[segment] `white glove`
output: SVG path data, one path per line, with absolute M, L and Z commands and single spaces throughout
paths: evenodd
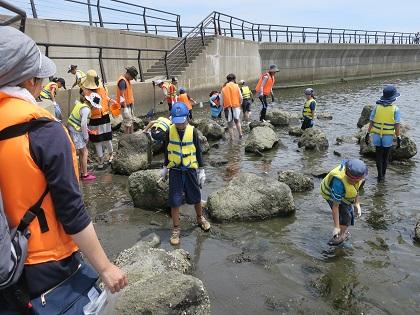
M 165 166 L 164 166 L 161 171 L 160 179 L 161 178 L 163 181 L 167 176 L 169 171 L 167 167 Z
M 204 184 L 206 179 L 205 170 L 203 168 L 199 168 L 201 169 L 198 169 L 198 182 L 201 188 Z
M 356 217 L 359 218 L 360 218 L 362 213 L 361 210 L 360 204 L 355 204 L 356 213 Z
M 55 106 L 58 106 L 57 102 L 53 102 L 54 107 Z
M 336 227 L 334 227 L 332 234 L 333 237 L 339 236 L 341 232 L 341 229 Z

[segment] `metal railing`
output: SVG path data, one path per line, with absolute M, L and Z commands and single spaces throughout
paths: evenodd
M 5 9 L 8 13 L 10 11 L 16 14 L 16 15 L 11 17 L 4 21 L 0 21 L 0 26 L 5 26 L 13 24 L 17 22 L 19 22 L 19 29 L 23 32 L 25 32 L 26 14 L 26 12 L 7 2 L 2 0 L 0 0 L 0 8 L 1 8 Z
M 315 27 L 279 25 L 254 23 L 238 18 L 218 12 L 213 12 L 214 26 L 216 33 L 220 35 L 245 39 L 261 42 L 309 43 L 337 43 L 360 44 L 419 44 L 419 33 L 415 33 L 387 31 L 377 31 Z
M 31 6 L 26 6 L 28 16 L 32 15 L 33 18 L 40 18 L 54 21 L 84 24 L 100 27 L 104 27 L 122 29 L 147 33 L 174 35 L 178 37 L 182 37 L 182 31 L 180 15 L 165 11 L 146 7 L 137 4 L 119 0 L 55 0 L 48 4 L 48 6 L 43 6 L 42 0 L 17 0 L 17 2 L 29 2 Z
M 102 79 L 105 83 L 107 80 L 104 64 L 104 60 L 113 60 L 136 61 L 138 66 L 140 79 L 143 83 L 144 79 L 144 73 L 142 63 L 142 61 L 154 61 L 161 60 L 163 57 L 142 57 L 142 52 L 152 52 L 159 53 L 164 55 L 163 59 L 166 63 L 168 51 L 163 49 L 135 48 L 117 47 L 93 45 L 84 45 L 62 44 L 43 43 L 41 42 L 36 44 L 45 48 L 44 54 L 51 59 L 70 60 L 98 60 Z M 60 48 L 84 49 L 93 50 L 98 54 L 96 56 L 92 56 L 92 51 L 89 51 L 89 55 L 78 56 L 76 55 L 59 55 L 52 53 L 51 48 Z M 136 53 L 136 57 L 107 56 L 104 54 L 108 51 L 115 51 L 132 52 Z

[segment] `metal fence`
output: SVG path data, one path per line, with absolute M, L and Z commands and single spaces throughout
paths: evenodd
M 107 82 L 107 77 L 104 64 L 104 60 L 113 60 L 136 61 L 138 66 L 140 79 L 143 83 L 144 79 L 144 73 L 142 63 L 144 61 L 157 61 L 162 59 L 166 60 L 167 58 L 168 50 L 161 49 L 114 47 L 109 46 L 89 45 L 58 44 L 57 44 L 47 43 L 37 43 L 37 45 L 45 48 L 44 52 L 46 56 L 52 59 L 67 60 L 98 60 L 102 81 Z M 141 55 L 148 52 L 151 53 L 156 53 L 161 55 L 157 57 L 143 56 Z M 53 48 L 71 48 L 71 53 L 69 54 L 67 49 L 64 51 L 52 51 Z M 121 57 L 121 51 L 129 55 Z M 112 55 L 111 51 L 117 52 Z M 84 55 L 77 55 L 84 52 Z
M 182 37 L 182 31 L 180 15 L 165 11 L 146 7 L 137 4 L 133 2 L 118 0 L 14 0 L 14 4 L 26 11 L 28 17 L 44 19 L 62 22 L 75 23 L 101 27 L 120 29 L 171 36 Z
M 19 28 L 23 33 L 25 30 L 26 16 L 26 12 L 15 6 L 5 1 L 1 0 L 0 1 L 0 8 L 2 8 L 6 14 L 5 20 L 1 20 L 0 22 L 0 26 L 5 26 L 14 24 L 18 22 L 19 24 Z M 15 16 L 9 17 L 8 16 L 12 13 L 16 14 Z

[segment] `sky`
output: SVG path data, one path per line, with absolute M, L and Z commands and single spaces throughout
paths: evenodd
M 382 0 L 354 0 L 350 1 L 336 0 L 279 0 L 275 1 L 263 0 L 212 0 L 208 1 L 186 0 L 171 1 L 167 0 L 125 0 L 123 1 L 172 12 L 181 15 L 181 25 L 195 26 L 212 11 L 217 11 L 256 23 L 304 26 L 309 26 L 390 31 L 415 32 L 420 31 L 420 0 L 402 0 L 398 1 Z M 64 19 L 87 19 L 86 10 L 63 0 L 33 0 L 40 15 L 48 18 L 57 17 Z M 20 7 L 30 11 L 29 0 L 8 0 Z M 114 12 L 111 18 L 119 20 L 125 19 Z M 109 5 L 111 0 L 101 0 L 102 5 Z M 136 20 L 137 16 L 130 16 L 131 20 Z M 97 0 L 89 0 L 94 4 Z

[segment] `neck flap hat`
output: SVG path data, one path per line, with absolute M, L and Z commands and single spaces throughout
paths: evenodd
M 52 60 L 43 55 L 34 41 L 29 37 L 15 28 L 7 26 L 2 26 L 0 29 L 0 87 L 9 86 L 16 86 L 26 80 L 33 78 L 46 78 L 54 75 L 56 71 L 56 67 Z

